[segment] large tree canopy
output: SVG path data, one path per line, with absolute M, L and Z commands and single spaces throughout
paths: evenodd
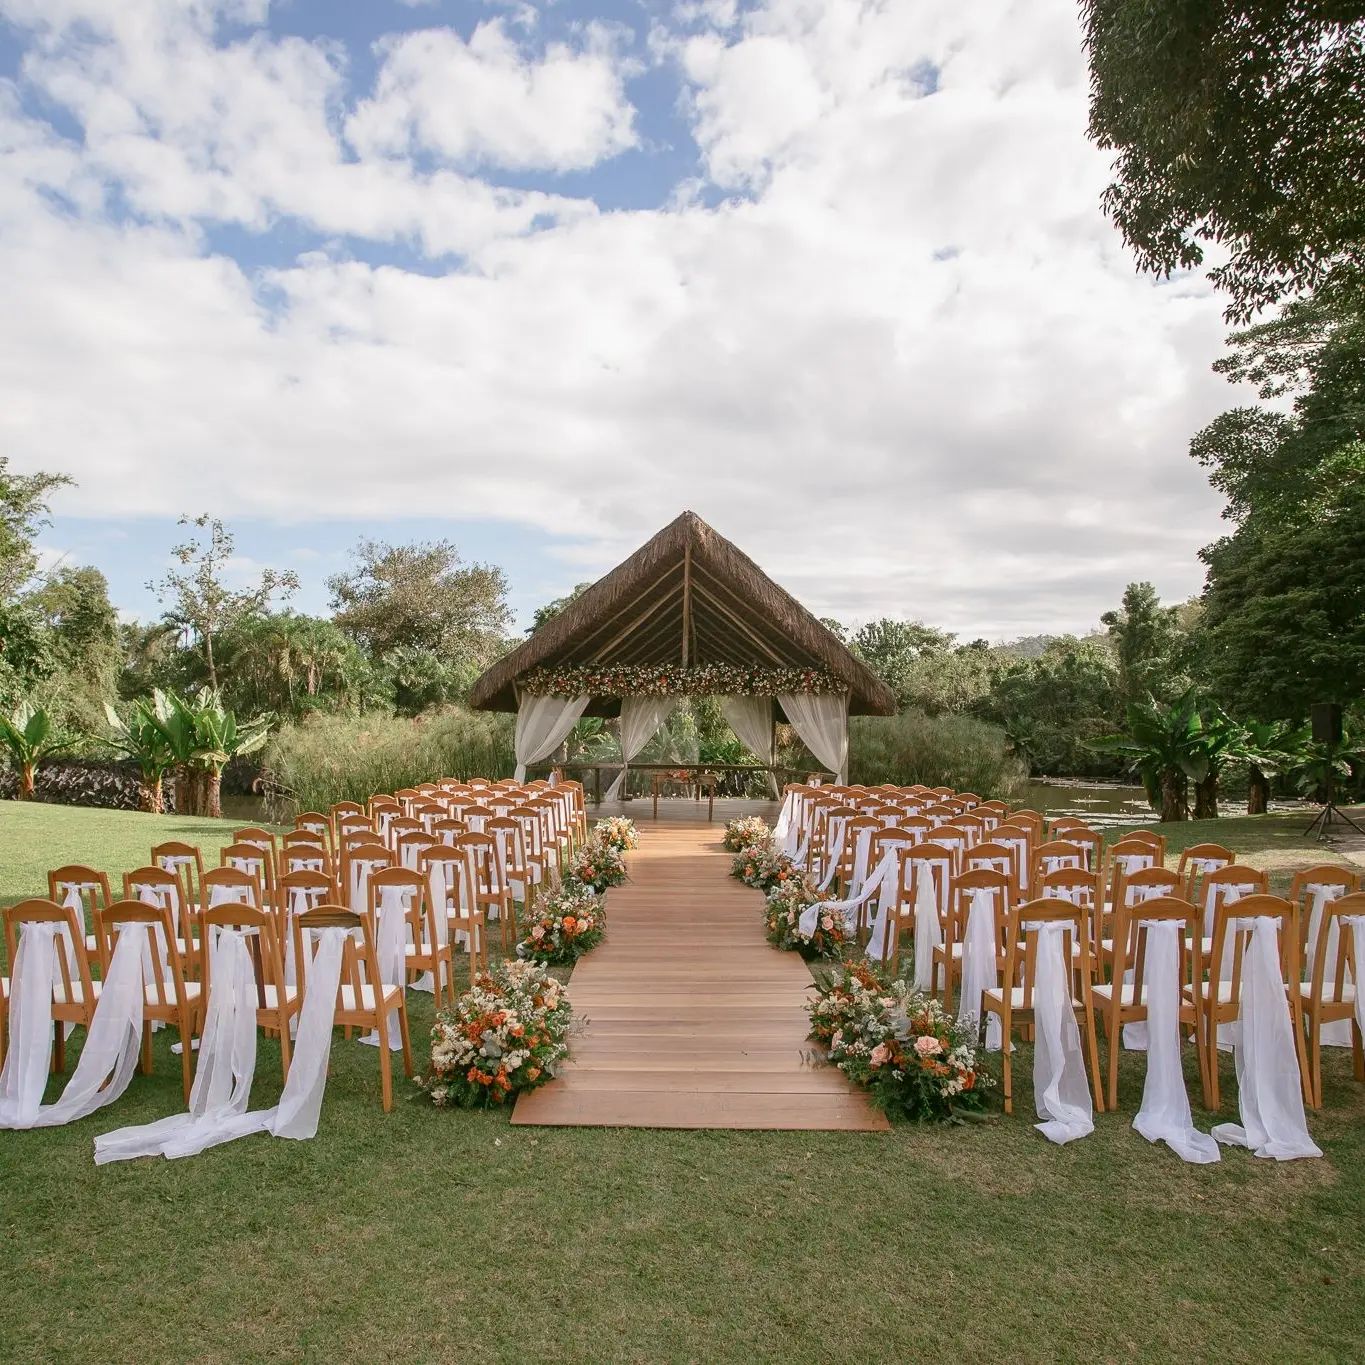
M 328 578 L 335 623 L 360 641 L 378 659 L 399 646 L 429 650 L 449 664 L 485 666 L 505 648 L 504 633 L 510 621 L 505 574 L 495 566 L 480 564 L 464 565 L 454 544 L 446 540 L 400 545 L 364 540 L 355 548 L 353 570 Z
M 1099 145 L 1117 152 L 1114 180 L 1104 202 L 1145 269 L 1165 274 L 1202 263 L 1207 242 L 1217 242 L 1229 255 L 1210 275 L 1231 296 L 1229 317 L 1245 321 L 1261 307 L 1340 275 L 1365 271 L 1365 21 L 1360 4 L 1313 0 L 1081 0 L 1091 72 L 1091 133 Z

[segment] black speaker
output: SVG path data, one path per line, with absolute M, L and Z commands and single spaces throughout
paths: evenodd
M 1343 738 L 1343 715 L 1341 705 L 1336 703 L 1317 703 L 1310 706 L 1312 738 L 1315 743 L 1330 745 L 1339 744 Z

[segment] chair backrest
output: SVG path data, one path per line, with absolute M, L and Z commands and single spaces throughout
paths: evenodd
M 285 918 L 292 914 L 299 897 L 308 906 L 336 900 L 337 890 L 333 877 L 327 872 L 304 868 L 298 868 L 281 876 L 278 887 L 278 909 Z
M 1296 986 L 1302 977 L 1296 909 L 1291 902 L 1281 897 L 1257 893 L 1233 902 L 1218 902 L 1213 911 L 1210 954 L 1207 959 L 1213 978 L 1233 983 L 1232 999 L 1238 999 L 1242 964 L 1249 938 L 1247 931 L 1242 927 L 1245 922 L 1272 919 L 1278 922 L 1278 936 L 1281 979 Z M 1298 999 L 1296 991 L 1292 1003 L 1297 1007 Z
M 273 912 L 237 902 L 223 902 L 203 909 L 201 916 L 204 950 L 202 955 L 203 995 L 207 1001 L 212 991 L 212 973 L 216 946 L 220 931 L 230 929 L 242 933 L 252 962 L 256 985 L 258 1008 L 267 1008 L 266 986 L 275 987 L 277 1004 L 283 1001 L 286 982 L 282 946 L 276 918 Z M 210 878 L 237 870 L 228 868 L 215 870 L 206 875 Z
M 197 846 L 178 841 L 168 841 L 153 846 L 150 851 L 151 862 L 175 873 L 180 879 L 185 903 L 192 906 L 200 903 L 204 898 L 202 886 L 205 870 L 202 854 Z
M 968 850 L 964 860 L 964 872 L 979 868 L 987 868 L 1004 873 L 1011 878 L 1016 888 L 1019 884 L 1020 851 L 1018 847 L 988 839 L 978 843 Z
M 1147 924 L 1173 922 L 1179 925 L 1180 982 L 1187 985 L 1202 978 L 1202 957 L 1198 908 L 1188 901 L 1173 895 L 1158 895 L 1133 905 L 1118 907 L 1115 917 L 1113 943 L 1113 980 L 1121 983 L 1129 970 L 1133 971 L 1133 1000 L 1141 1000 L 1146 970 Z M 1170 873 L 1171 880 L 1175 882 L 1175 873 Z M 1188 945 L 1186 931 L 1191 931 Z M 1116 990 L 1114 1000 L 1120 998 Z
M 278 841 L 275 834 L 261 827 L 244 827 L 234 831 L 232 837 L 234 843 L 241 844 L 253 844 L 265 850 L 274 855 L 278 848 Z
M 1185 897 L 1200 904 L 1202 898 L 1196 895 L 1196 889 L 1201 877 L 1235 862 L 1237 857 L 1232 850 L 1212 843 L 1202 843 L 1187 847 L 1180 852 L 1177 869 L 1183 880 Z
M 1178 872 L 1159 866 L 1153 866 L 1130 873 L 1123 880 L 1123 898 L 1114 902 L 1115 906 L 1144 903 L 1155 897 L 1177 897 L 1182 885 Z
M 428 832 L 422 821 L 411 817 L 399 815 L 390 820 L 387 829 L 387 840 L 393 847 L 397 848 L 401 837 L 412 834 L 427 834 Z
M 148 866 L 124 872 L 122 880 L 123 900 L 164 905 L 169 912 L 178 933 L 185 902 L 182 882 L 174 872 L 157 866 Z
M 929 876 L 934 890 L 935 903 L 941 919 L 947 915 L 950 885 L 956 868 L 954 849 L 934 842 L 920 842 L 900 852 L 901 879 L 898 889 L 898 900 L 913 907 L 917 896 L 920 878 Z
M 1164 863 L 1166 852 L 1166 837 L 1149 829 L 1134 829 L 1125 834 L 1119 842 L 1126 843 L 1142 844 L 1150 848 L 1155 855 L 1158 864 Z
M 1033 809 L 1024 807 L 1010 811 L 1006 823 L 1026 825 L 1030 830 L 1035 843 L 1042 843 L 1045 830 L 1045 823 L 1042 815 Z
M 315 811 L 304 811 L 295 818 L 294 826 L 295 832 L 305 832 L 317 835 L 327 844 L 333 843 L 335 833 L 332 821 L 328 815 Z
M 1290 881 L 1289 898 L 1300 908 L 1301 914 L 1307 907 L 1306 903 L 1310 893 L 1306 890 L 1311 886 L 1323 886 L 1336 889 L 1341 896 L 1357 891 L 1358 878 L 1349 868 L 1334 864 L 1321 864 L 1295 872 Z
M 83 910 L 93 916 L 94 912 L 111 902 L 111 890 L 108 876 L 105 872 L 86 865 L 69 864 L 50 871 L 47 877 L 49 899 L 64 905 L 74 891 L 81 904 Z
M 378 915 L 385 888 L 397 888 L 402 892 L 405 917 L 422 935 L 415 942 L 428 944 L 435 928 L 425 903 L 427 898 L 427 881 L 421 873 L 414 869 L 391 866 L 372 873 L 368 881 L 367 910 L 370 921 L 377 935 Z
M 1206 908 L 1212 896 L 1221 903 L 1234 888 L 1242 898 L 1252 894 L 1266 894 L 1268 890 L 1268 880 L 1266 872 L 1245 864 L 1231 864 L 1204 874 L 1199 900 L 1195 903 Z
M 1102 903 L 1102 884 L 1100 874 L 1081 867 L 1061 867 L 1038 878 L 1032 890 L 1037 898 L 1062 898 L 1090 912 Z
M 295 844 L 281 849 L 277 863 L 277 884 L 286 874 L 300 870 L 309 870 L 322 873 L 330 876 L 332 871 L 332 860 L 326 849 L 321 844 Z
M 1085 868 L 1087 862 L 1086 853 L 1079 844 L 1064 840 L 1053 840 L 1035 845 L 1032 855 L 1031 885 L 1037 885 L 1048 873 L 1064 868 Z
M 1348 998 L 1348 988 L 1358 992 L 1365 988 L 1360 972 L 1365 963 L 1356 955 L 1354 926 L 1344 922 L 1350 920 L 1365 920 L 1365 892 L 1350 892 L 1324 904 L 1314 952 L 1311 961 L 1305 964 L 1309 975 L 1313 1001 L 1318 1002 L 1345 1003 Z
M 85 926 L 76 909 L 46 899 L 30 898 L 4 908 L 3 913 L 7 960 L 11 973 L 14 968 L 22 925 L 29 923 L 53 923 L 66 929 L 55 936 L 54 943 L 58 976 L 63 988 L 65 1001 L 74 1002 L 73 983 L 78 986 L 84 1014 L 93 1014 L 94 1000 L 89 961 L 85 941 Z
M 1003 930 L 1008 910 L 1015 901 L 1015 887 L 1011 876 L 991 868 L 981 867 L 961 872 L 951 881 L 949 907 L 949 941 L 963 941 L 967 920 L 977 892 L 985 891 L 990 893 L 995 919 L 997 946 L 1003 948 Z
M 255 845 L 234 843 L 223 847 L 220 853 L 220 864 L 225 867 L 235 867 L 247 872 L 256 878 L 260 892 L 256 903 L 261 904 L 274 890 L 274 862 L 271 854 Z
M 259 909 L 263 903 L 262 888 L 259 880 L 253 873 L 227 865 L 207 871 L 203 876 L 201 886 L 204 909 L 219 904 L 243 904 Z
M 155 944 L 153 951 L 162 969 L 143 973 L 143 986 L 152 991 L 152 1000 L 144 1000 L 144 1010 L 153 1018 L 164 1018 L 187 1009 L 186 975 L 184 961 L 178 946 L 174 921 L 170 909 L 162 904 L 152 905 L 140 900 L 124 899 L 103 908 L 98 915 L 96 936 L 102 975 L 107 977 L 119 935 L 130 927 Z

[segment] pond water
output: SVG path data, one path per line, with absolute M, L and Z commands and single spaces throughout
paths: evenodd
M 1036 810 L 1046 815 L 1066 815 L 1084 819 L 1094 826 L 1155 821 L 1156 815 L 1149 805 L 1143 788 L 1138 785 L 1088 783 L 1058 779 L 1044 781 L 1034 780 L 1024 784 L 1010 804 Z

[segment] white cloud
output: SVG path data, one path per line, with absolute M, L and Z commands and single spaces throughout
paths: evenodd
M 362 102 L 346 123 L 347 140 L 363 155 L 403 156 L 418 150 L 434 154 L 449 164 L 563 171 L 585 169 L 636 144 L 634 112 L 622 85 L 628 69 L 619 56 L 617 38 L 605 26 L 588 25 L 578 47 L 552 42 L 541 56 L 530 60 L 500 19 L 478 24 L 467 42 L 450 29 L 433 29 L 388 38 L 380 45 L 382 61 L 373 98 Z
M 1085 140 L 1085 72 L 1070 0 L 774 1 L 744 15 L 700 5 L 654 44 L 688 84 L 687 109 L 711 182 L 745 193 L 712 209 L 698 192 L 680 192 L 667 210 L 600 213 L 591 202 L 505 192 L 467 164 L 515 154 L 429 87 L 430 59 L 371 93 L 406 110 L 383 134 L 336 52 L 294 40 L 215 41 L 209 8 L 189 27 L 143 5 L 141 49 L 124 32 L 101 58 L 51 32 L 28 59 L 29 79 L 76 111 L 88 135 L 84 150 L 0 99 L 0 255 L 8 306 L 0 316 L 0 430 L 17 466 L 70 469 L 82 486 L 66 505 L 101 518 L 195 510 L 292 518 L 440 516 L 515 520 L 565 544 L 565 585 L 611 563 L 688 505 L 718 526 L 821 614 L 911 614 L 987 637 L 1088 625 L 1138 576 L 1174 597 L 1198 589 L 1197 547 L 1218 533 L 1218 503 L 1185 452 L 1190 434 L 1236 396 L 1207 369 L 1222 340 L 1221 303 L 1198 278 L 1162 285 L 1141 277 L 1097 206 L 1106 162 Z M 316 253 L 258 277 L 203 251 L 201 222 L 265 223 L 277 216 L 380 240 L 409 233 L 429 251 L 464 250 L 467 268 L 435 277 Z M 582 86 L 559 93 L 572 132 L 545 132 L 542 87 L 529 83 L 510 140 L 544 158 L 604 155 L 621 126 L 582 119 Z M 400 137 L 438 146 L 460 168 L 425 174 L 398 150 Z M 146 211 L 142 225 L 111 220 L 98 206 L 111 185 Z M 366 156 L 348 160 L 339 135 L 346 118 Z

